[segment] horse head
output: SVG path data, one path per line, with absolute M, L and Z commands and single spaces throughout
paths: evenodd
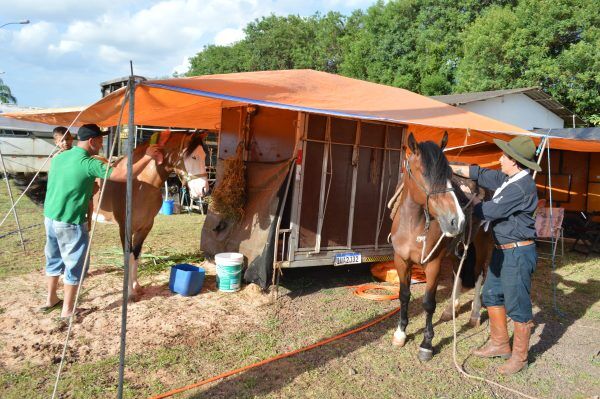
M 406 162 L 407 179 L 405 184 L 413 200 L 423 208 L 428 226 L 430 217 L 435 218 L 438 222 L 442 231 L 446 236 L 451 237 L 458 235 L 463 229 L 465 221 L 465 216 L 460 206 L 451 182 L 452 172 L 447 159 L 443 152 L 448 140 L 448 135 L 445 131 L 440 146 L 431 141 L 417 143 L 412 133 L 408 137 L 408 145 L 412 153 Z
M 164 131 L 159 134 L 157 142 L 163 146 L 165 156 L 164 163 L 165 169 L 170 172 L 172 171 L 178 174 L 182 181 L 187 183 L 192 198 L 200 198 L 207 194 L 209 190 L 208 177 L 206 166 L 207 148 L 204 142 L 206 134 L 201 132 L 188 133 Z

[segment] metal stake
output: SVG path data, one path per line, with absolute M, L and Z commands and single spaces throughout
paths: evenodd
M 119 374 L 117 398 L 122 399 L 123 395 L 123 388 L 124 376 L 127 321 L 128 292 L 130 261 L 132 234 L 132 182 L 133 178 L 132 173 L 133 160 L 134 132 L 135 131 L 134 118 L 135 80 L 134 80 L 132 63 L 130 60 L 131 75 L 128 82 L 129 88 L 129 116 L 128 125 L 127 158 L 127 174 L 126 197 L 126 225 L 125 234 L 124 265 L 123 294 L 120 347 L 119 366 Z

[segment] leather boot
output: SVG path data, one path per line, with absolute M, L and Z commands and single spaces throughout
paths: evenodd
M 503 375 L 512 375 L 527 367 L 528 363 L 528 353 L 531 330 L 531 322 L 522 323 L 518 322 L 514 322 L 513 349 L 511 358 L 503 365 L 498 370 L 498 372 Z
M 487 308 L 490 322 L 490 338 L 487 344 L 478 350 L 473 351 L 473 355 L 484 358 L 501 357 L 507 360 L 511 355 L 511 349 L 509 343 L 509 339 L 507 327 L 506 311 L 504 306 L 490 306 Z

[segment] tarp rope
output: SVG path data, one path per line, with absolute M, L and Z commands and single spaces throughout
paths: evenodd
M 30 182 L 21 194 L 13 204 L 4 217 L 0 223 L 0 227 L 2 226 L 10 214 L 25 194 L 29 189 L 40 173 L 45 166 L 52 157 L 54 153 L 58 148 L 58 145 L 55 145 L 54 148 L 37 171 L 33 177 Z M 61 138 L 61 141 L 73 126 L 80 116 L 84 110 L 82 109 L 71 123 Z
M 554 310 L 558 316 L 564 318 L 567 316 L 558 308 L 557 293 L 557 287 L 558 283 L 556 277 L 556 248 L 558 237 L 555 241 L 555 237 L 553 236 L 551 242 L 552 257 L 551 257 L 553 296 L 553 306 Z M 547 157 L 548 179 L 549 193 L 550 207 L 549 207 L 551 226 L 554 220 L 553 215 L 552 182 L 551 176 L 550 143 L 549 145 L 550 138 L 549 134 L 546 136 L 547 146 Z M 551 234 L 555 234 L 553 230 Z
M 61 359 L 57 373 L 52 395 L 52 399 L 56 398 L 59 383 L 64 364 L 65 359 L 73 324 L 74 319 L 79 301 L 80 293 L 89 267 L 89 263 L 92 244 L 98 218 L 100 213 L 99 209 L 102 202 L 107 181 L 108 173 L 110 169 L 109 165 L 107 165 L 104 178 L 102 180 L 102 186 L 100 192 L 98 204 L 98 210 L 92 224 L 87 251 L 86 251 L 83 271 L 81 277 L 75 297 L 72 315 L 69 318 L 69 322 L 66 339 L 63 345 L 63 350 L 61 355 Z M 119 135 L 121 128 L 121 122 L 125 105 L 128 98 L 125 94 L 121 107 L 117 128 L 117 134 L 115 134 L 109 152 L 109 160 L 112 158 L 116 145 L 117 138 Z M 77 117 L 73 122 L 75 124 Z M 129 86 L 126 90 L 128 93 Z

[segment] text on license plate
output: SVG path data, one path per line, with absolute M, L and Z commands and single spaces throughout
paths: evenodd
M 336 254 L 334 260 L 334 265 L 355 264 L 361 263 L 362 259 L 362 257 L 360 253 L 354 252 L 350 252 L 352 253 L 344 253 Z

